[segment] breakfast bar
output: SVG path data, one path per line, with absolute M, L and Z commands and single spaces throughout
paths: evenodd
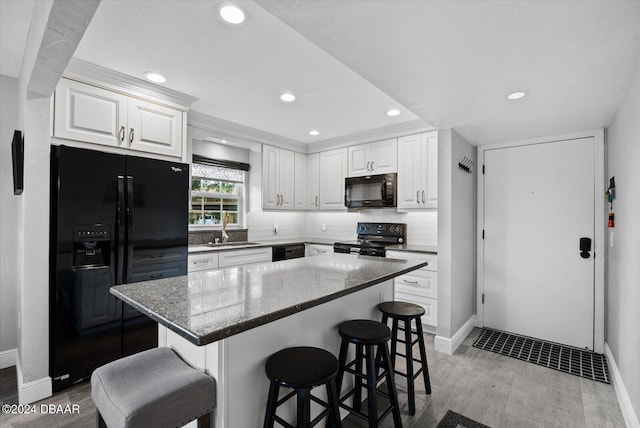
M 382 301 L 393 300 L 393 278 L 425 266 L 427 262 L 333 253 L 321 256 L 240 266 L 212 271 L 196 272 L 183 276 L 111 287 L 112 294 L 159 323 L 159 346 L 170 346 L 193 366 L 204 370 L 217 380 L 216 427 L 260 426 L 264 417 L 268 382 L 264 374 L 264 363 L 269 355 L 283 348 L 293 346 L 316 346 L 337 354 L 340 342 L 335 326 L 347 319 L 381 319 L 375 305 Z

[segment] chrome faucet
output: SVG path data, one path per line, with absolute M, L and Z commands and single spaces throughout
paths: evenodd
M 222 230 L 221 228 L 222 235 L 222 242 L 225 243 L 228 241 L 229 237 L 227 233 L 226 234 L 227 216 L 226 214 L 223 210 L 222 217 Z

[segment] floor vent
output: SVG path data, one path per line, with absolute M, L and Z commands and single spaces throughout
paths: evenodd
M 478 338 L 473 345 L 478 348 L 514 358 L 585 378 L 605 383 L 610 383 L 607 363 L 604 355 L 568 346 L 529 337 L 517 335 L 497 330 L 483 328 Z

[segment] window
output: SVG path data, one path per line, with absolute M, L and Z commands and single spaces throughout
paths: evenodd
M 191 207 L 189 213 L 189 225 L 221 226 L 223 213 L 227 217 L 227 225 L 234 226 L 241 226 L 244 206 L 244 171 L 193 162 L 192 167 Z

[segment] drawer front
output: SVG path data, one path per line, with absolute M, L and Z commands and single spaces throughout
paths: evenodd
M 420 269 L 398 277 L 394 279 L 395 290 L 402 293 L 407 294 L 430 298 L 437 298 L 437 291 L 438 286 L 437 281 L 437 272 Z
M 413 303 L 419 305 L 425 309 L 425 314 L 421 318 L 422 324 L 433 326 L 437 326 L 437 299 L 426 298 L 400 292 L 395 292 L 395 301 L 403 301 Z
M 333 247 L 328 245 L 324 245 L 310 244 L 309 247 L 309 256 L 314 256 L 326 254 L 334 252 L 333 251 Z
M 386 252 L 386 258 L 391 258 L 411 260 L 417 260 L 426 261 L 430 264 L 420 269 L 424 269 L 433 271 L 437 271 L 437 254 L 427 253 L 417 253 L 413 252 L 401 251 L 390 250 Z
M 188 256 L 188 272 L 194 272 L 215 269 L 219 268 L 218 257 L 218 253 L 207 253 L 205 254 L 194 254 Z
M 263 248 L 248 249 L 229 251 L 224 251 L 219 253 L 219 267 L 221 268 L 261 262 L 271 262 L 272 258 L 272 251 L 271 247 L 267 247 Z

